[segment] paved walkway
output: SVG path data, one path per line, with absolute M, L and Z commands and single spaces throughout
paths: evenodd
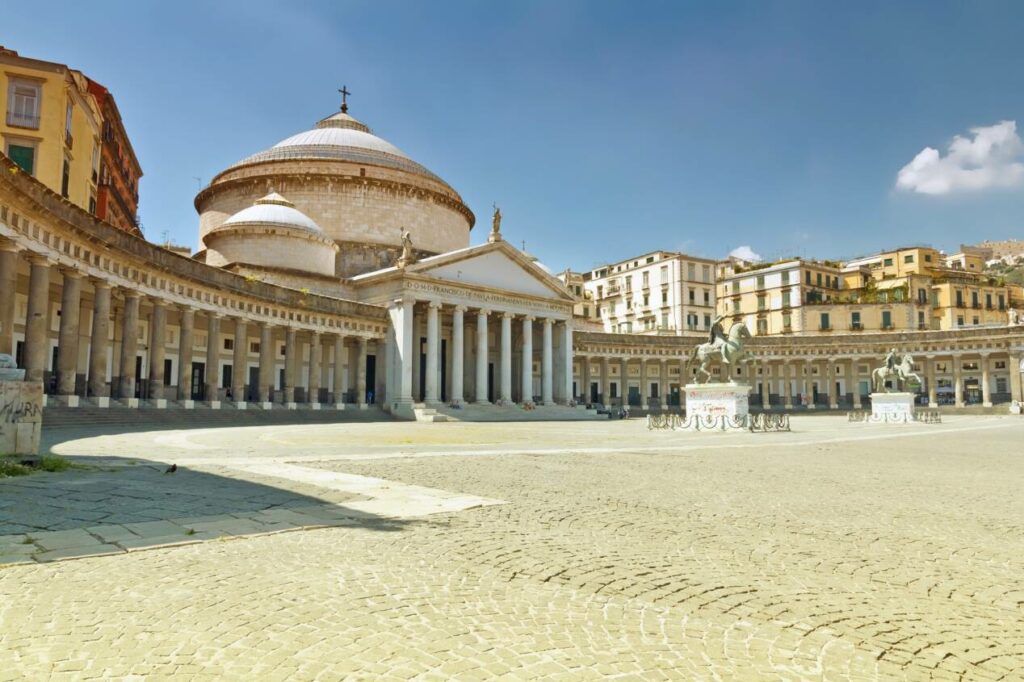
M 182 431 L 74 438 L 52 448 L 97 464 L 97 470 L 33 477 L 41 500 L 56 486 L 84 489 L 91 475 L 103 490 L 121 476 L 136 482 L 91 502 L 99 513 L 130 492 L 172 491 L 192 506 L 177 512 L 160 501 L 158 517 L 204 507 L 213 516 L 243 517 L 277 510 L 293 528 L 306 526 L 289 515 L 336 510 L 304 532 L 264 533 L 110 556 L 17 565 L 0 570 L 0 678 L 106 678 L 133 675 L 248 679 L 482 679 L 583 679 L 614 675 L 646 679 L 1024 679 L 1024 576 L 1022 419 L 949 417 L 943 425 L 879 426 L 848 424 L 839 417 L 795 418 L 791 434 L 692 434 L 648 432 L 639 421 L 586 424 L 390 424 Z M 130 505 L 99 524 L 130 527 L 137 510 Z M 78 496 L 76 514 L 90 508 L 87 497 Z M 8 481 L 0 481 L 0 500 L 9 500 Z M 161 473 L 168 462 L 178 463 L 178 474 Z M 82 517 L 79 528 L 94 528 L 97 521 Z M 6 506 L 0 519 L 18 516 Z

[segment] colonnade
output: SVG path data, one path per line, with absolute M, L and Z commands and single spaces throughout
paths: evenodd
M 572 352 L 573 334 L 571 321 L 528 314 L 426 300 L 404 298 L 392 303 L 389 309 L 391 322 L 388 343 L 390 349 L 387 393 L 393 406 L 400 409 L 422 401 L 428 405 L 445 402 L 451 404 L 566 404 L 573 400 Z M 539 391 L 535 390 L 534 362 L 539 354 Z M 467 335 L 472 335 L 473 343 L 466 344 Z
M 352 382 L 355 403 L 363 407 L 367 401 L 367 360 L 370 340 L 364 336 L 304 329 L 281 322 L 262 321 L 171 303 L 159 297 L 145 296 L 132 289 L 115 287 L 103 279 L 88 277 L 32 253 L 20 254 L 10 241 L 0 240 L 0 352 L 17 356 L 15 295 L 19 257 L 28 261 L 29 271 L 21 362 L 27 380 L 42 382 L 46 377 L 51 346 L 50 319 L 54 311 L 59 316 L 53 378 L 49 392 L 56 395 L 134 400 L 138 397 L 157 400 L 245 402 L 249 396 L 268 406 L 276 399 L 294 405 L 302 390 L 303 403 L 344 403 Z M 167 376 L 169 318 L 173 316 L 178 324 L 176 375 Z M 249 384 L 250 340 L 259 340 L 257 386 Z M 284 336 L 284 368 L 281 392 L 275 394 L 277 362 L 276 343 Z M 197 316 L 206 323 L 206 350 L 196 352 Z M 193 386 L 194 360 L 203 364 L 203 386 Z M 140 341 L 146 345 L 147 367 L 140 366 Z M 221 366 L 231 366 L 230 381 L 221 381 Z M 59 303 L 51 300 L 51 285 L 60 285 Z M 86 283 L 91 293 L 91 305 L 86 295 Z M 140 384 L 140 371 L 145 371 L 145 382 Z M 230 347 L 230 361 L 222 357 Z M 143 305 L 149 316 L 143 318 Z

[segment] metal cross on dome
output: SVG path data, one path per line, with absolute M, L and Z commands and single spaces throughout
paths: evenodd
M 343 100 L 341 107 L 342 113 L 347 113 L 347 96 L 353 93 L 347 90 L 347 86 L 343 85 L 343 87 L 337 91 L 342 94 Z

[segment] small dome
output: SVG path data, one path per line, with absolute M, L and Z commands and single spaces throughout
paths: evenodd
M 299 229 L 319 234 L 323 233 L 322 229 L 311 219 L 303 213 L 295 208 L 293 204 L 278 193 L 273 192 L 255 201 L 253 206 L 244 209 L 231 216 L 221 225 L 219 229 L 245 225 L 255 225 L 280 226 Z

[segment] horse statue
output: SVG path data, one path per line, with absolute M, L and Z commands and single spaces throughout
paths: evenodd
M 723 334 L 721 326 L 717 319 L 712 331 L 713 340 L 701 344 L 696 347 L 687 364 L 689 368 L 695 360 L 700 363 L 697 372 L 696 383 L 707 383 L 712 377 L 707 365 L 716 355 L 720 356 L 722 362 L 727 365 L 732 366 L 739 364 L 747 356 L 744 345 L 744 340 L 753 337 L 747 327 L 741 322 L 733 323 L 727 335 Z M 733 382 L 731 371 L 729 383 Z
M 908 381 L 913 380 L 919 385 L 923 383 L 921 377 L 913 371 L 913 357 L 909 354 L 903 354 L 897 363 L 894 350 L 887 357 L 886 365 L 872 370 L 872 384 L 876 392 L 892 392 L 892 390 L 904 390 Z M 893 378 L 894 389 L 887 388 L 884 384 L 888 378 Z

